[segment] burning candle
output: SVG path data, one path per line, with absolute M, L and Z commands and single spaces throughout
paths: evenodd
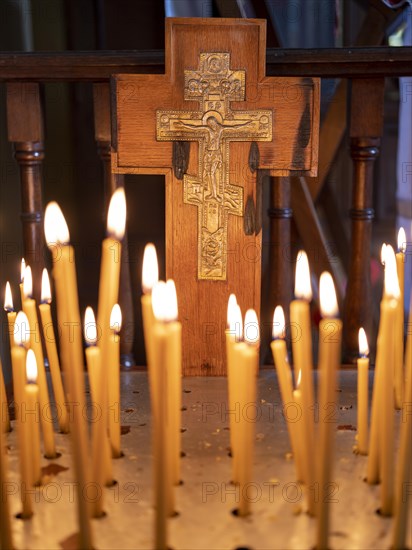
M 378 344 L 378 354 L 381 362 L 379 368 L 382 368 L 381 400 L 379 410 L 381 440 L 379 446 L 381 473 L 381 515 L 391 515 L 393 510 L 394 470 L 394 375 L 393 363 L 394 359 L 395 324 L 397 305 L 400 295 L 399 281 L 397 275 L 395 254 L 393 248 L 387 245 L 385 255 L 385 293 L 386 297 L 381 304 L 381 315 Z
M 409 354 L 409 360 L 405 362 L 406 370 L 406 375 L 405 394 L 401 414 L 401 430 L 399 452 L 396 472 L 397 472 L 395 488 L 393 534 L 392 532 L 393 542 L 392 546 L 393 550 L 402 550 L 407 548 L 408 504 L 410 507 L 410 493 L 406 489 L 410 480 L 410 466 L 412 459 L 412 417 L 410 409 L 410 405 L 412 401 L 412 355 Z M 411 343 L 411 332 L 408 335 L 407 357 L 408 359 L 408 351 L 412 354 Z M 412 312 L 412 295 L 409 313 L 409 326 L 411 331 L 412 325 L 411 322 Z
M 357 442 L 357 452 L 362 455 L 368 455 L 368 395 L 369 353 L 369 349 L 366 334 L 362 327 L 359 331 L 359 354 L 360 356 L 357 361 L 358 376 L 357 385 L 357 423 L 358 427 Z
M 227 375 L 228 387 L 228 401 L 230 414 L 229 419 L 230 448 L 232 456 L 234 455 L 234 435 L 236 428 L 236 420 L 234 412 L 236 405 L 234 398 L 235 377 L 233 357 L 233 347 L 235 340 L 236 332 L 232 332 L 233 324 L 237 302 L 235 294 L 230 294 L 228 301 L 227 312 L 227 328 L 225 332 L 226 344 Z M 232 481 L 237 482 L 236 476 L 234 470 L 234 460 L 232 460 Z
M 95 411 L 95 418 L 92 424 L 92 466 L 93 480 L 99 489 L 98 493 L 92 504 L 93 510 L 92 517 L 101 517 L 104 513 L 104 491 L 101 489 L 110 477 L 112 482 L 111 463 L 111 451 L 107 431 L 107 404 L 104 403 L 103 397 L 105 393 L 104 390 L 107 386 L 107 382 L 102 373 L 100 349 L 96 346 L 97 340 L 97 330 L 95 318 L 92 308 L 88 307 L 86 309 L 84 323 L 84 334 L 87 347 L 85 351 L 86 357 L 92 403 Z
M 80 315 L 78 301 L 76 272 L 74 251 L 70 244 L 70 236 L 66 221 L 57 203 L 52 202 L 47 205 L 45 213 L 45 236 L 49 249 L 53 249 L 57 246 L 58 256 L 55 260 L 55 270 L 53 274 L 56 284 L 57 302 L 61 301 L 64 306 L 65 317 L 61 320 L 64 331 L 62 337 L 66 338 L 68 391 L 70 398 L 76 405 L 73 409 L 72 417 L 73 425 L 71 431 L 74 467 L 76 482 L 79 529 L 79 547 L 89 549 L 93 548 L 92 533 L 90 519 L 90 506 L 85 494 L 85 489 L 89 482 L 90 477 L 89 468 L 89 455 L 86 420 L 83 414 L 85 407 L 85 400 L 83 366 L 83 355 L 81 334 Z M 64 312 L 62 307 L 60 313 Z
M 291 326 L 298 331 L 292 340 L 292 346 L 295 377 L 301 371 L 302 413 L 302 420 L 304 427 L 304 447 L 306 451 L 303 459 L 307 463 L 303 468 L 303 472 L 306 477 L 304 481 L 307 487 L 311 487 L 314 479 L 314 423 L 313 419 L 314 401 L 313 369 L 312 364 L 312 344 L 310 314 L 310 308 L 309 303 L 312 298 L 309 264 L 305 251 L 300 251 L 297 258 L 295 284 L 295 300 L 291 302 L 290 308 Z M 313 499 L 309 499 L 308 506 L 308 514 L 315 515 L 315 504 Z
M 11 521 L 9 499 L 6 490 L 0 499 L 0 546 L 4 549 L 12 549 L 15 547 L 13 541 L 11 527 Z M 2 430 L 0 430 L 0 488 L 6 487 L 8 466 L 6 453 L 4 451 L 6 447 L 4 434 Z M 3 401 L 3 396 L 0 392 L 0 405 L 1 411 L 7 405 L 7 401 Z
M 10 344 L 10 349 L 14 344 L 14 325 L 16 317 L 16 313 L 14 309 L 11 288 L 9 283 L 7 280 L 5 291 L 4 309 L 7 314 L 9 334 Z
M 256 374 L 258 370 L 260 333 L 258 319 L 255 311 L 250 309 L 245 313 L 244 330 L 244 339 L 245 345 L 241 347 L 236 356 L 236 369 L 239 380 L 239 386 L 240 416 L 238 450 L 239 452 L 239 470 L 240 500 L 238 514 L 243 517 L 250 514 L 250 500 L 247 496 L 247 488 L 252 480 L 252 469 L 254 449 L 255 429 L 255 419 L 256 389 Z M 251 406 L 253 411 L 248 414 Z
M 7 396 L 5 386 L 2 364 L 0 359 L 0 392 L 3 405 L 0 411 L 1 418 L 0 429 L 4 432 L 9 432 L 11 429 Z M 10 285 L 8 281 L 6 284 L 5 295 L 4 308 L 7 313 L 10 344 L 10 350 L 14 344 L 14 325 L 16 317 L 16 314 L 14 310 Z
M 330 273 L 324 271 L 320 278 L 320 301 L 322 317 L 319 328 L 319 363 L 318 368 L 320 380 L 319 401 L 321 414 L 327 411 L 329 406 L 336 403 L 338 395 L 336 391 L 337 375 L 341 359 L 341 346 L 342 324 L 341 320 L 337 318 L 338 310 L 335 287 Z M 336 431 L 336 427 L 333 422 L 329 422 L 321 418 L 319 429 L 319 454 L 317 479 L 319 484 L 319 494 L 317 515 L 318 519 L 317 528 L 317 549 L 322 550 L 328 548 L 329 522 L 330 511 L 328 502 L 327 491 L 332 481 L 332 469 L 334 450 L 334 435 Z
M 12 295 L 10 285 L 10 284 L 7 280 L 5 291 L 4 309 L 7 313 L 9 335 L 10 349 L 14 346 L 14 325 L 16 317 L 16 312 L 14 311 Z M 0 362 L 0 390 L 3 406 L 0 411 L 1 417 L 0 430 L 7 432 L 11 431 L 10 419 L 9 414 L 8 404 L 3 372 L 1 361 Z
M 400 291 L 400 296 L 397 305 L 395 325 L 395 363 L 394 367 L 395 387 L 395 405 L 397 409 L 401 409 L 402 405 L 404 388 L 404 372 L 403 368 L 404 356 L 404 274 L 405 264 L 406 238 L 405 229 L 401 227 L 398 233 L 398 251 L 396 255 L 396 265 Z
M 31 479 L 32 473 L 29 453 L 26 445 L 24 425 L 22 423 L 22 405 L 24 397 L 24 393 L 26 366 L 26 350 L 29 346 L 30 340 L 30 328 L 28 319 L 24 312 L 19 312 L 16 317 L 14 340 L 15 344 L 11 351 L 15 411 L 18 443 L 21 487 L 22 517 L 27 519 L 31 517 L 33 513 L 32 498 L 30 493 L 26 491 L 31 485 Z
M 22 411 L 22 422 L 24 426 L 25 447 L 28 451 L 31 470 L 31 485 L 41 485 L 40 451 L 40 440 L 39 419 L 40 415 L 39 398 L 39 388 L 37 384 L 37 376 L 38 372 L 36 358 L 32 349 L 29 349 L 26 356 L 26 372 L 27 382 L 24 389 L 24 399 Z
M 378 333 L 377 344 L 377 350 L 374 373 L 373 389 L 371 411 L 371 422 L 369 438 L 368 453 L 367 476 L 367 481 L 370 485 L 379 483 L 380 477 L 379 449 L 380 443 L 380 410 L 382 405 L 381 398 L 383 379 L 383 365 L 382 348 L 379 344 L 381 339 L 382 319 L 382 305 L 387 298 L 385 285 L 384 283 L 381 305 L 380 303 L 381 315 L 381 320 Z M 384 242 L 381 249 L 381 263 L 385 268 L 386 262 L 385 258 L 386 254 L 387 246 Z
M 121 329 L 122 319 L 121 311 L 119 305 L 115 304 L 112 309 L 110 317 L 110 328 L 111 332 L 107 348 L 108 382 L 108 399 L 109 421 L 109 433 L 113 458 L 119 458 L 122 456 L 121 447 L 121 430 L 120 407 L 120 339 L 119 334 Z
M 178 306 L 176 289 L 174 281 L 170 279 L 166 283 L 166 290 L 168 294 L 168 298 L 170 310 L 170 320 L 167 327 L 169 332 L 171 361 L 168 367 L 168 403 L 170 422 L 170 447 L 172 456 L 171 477 L 173 485 L 179 485 L 181 479 L 180 472 L 181 450 L 181 419 L 182 397 L 182 325 L 178 320 Z
M 171 514 L 173 501 L 172 472 L 170 442 L 168 435 L 170 428 L 170 418 L 168 414 L 168 365 L 170 365 L 170 337 L 167 329 L 167 325 L 173 317 L 174 311 L 174 305 L 170 303 L 170 297 L 166 287 L 166 283 L 160 281 L 153 287 L 152 300 L 153 310 L 156 321 L 153 327 L 153 369 L 155 373 L 153 380 L 155 384 L 154 391 L 156 395 L 156 406 L 153 411 L 154 447 L 154 487 L 156 516 L 155 521 L 155 549 L 166 550 L 167 546 L 167 517 Z
M 24 277 L 26 267 L 26 263 L 24 258 L 21 259 L 20 274 L 20 282 L 19 286 L 20 290 L 21 303 L 23 303 L 24 299 L 23 287 Z
M 110 362 L 113 356 L 113 333 L 110 327 L 110 318 L 113 306 L 118 302 L 121 261 L 121 241 L 125 233 L 126 215 L 126 201 L 124 189 L 119 187 L 113 194 L 110 201 L 107 218 L 107 237 L 103 240 L 102 250 L 97 319 L 97 325 L 101 335 L 98 344 L 101 351 L 101 357 L 102 367 L 105 371 L 105 375 L 108 385 L 106 389 L 107 395 L 104 401 L 109 400 L 109 394 L 113 395 L 110 387 L 113 377 L 112 371 L 115 367 L 111 366 Z M 109 433 L 113 456 L 120 457 L 120 449 L 114 446 L 112 437 L 115 423 L 120 424 L 120 417 L 114 418 L 115 411 L 109 411 Z M 116 408 L 119 410 L 119 403 Z M 111 352 L 112 357 L 108 357 Z
M 239 483 L 240 479 L 239 468 L 240 455 L 239 442 L 240 420 L 240 402 L 241 396 L 240 391 L 241 387 L 238 375 L 238 364 L 239 354 L 245 346 L 243 339 L 243 320 L 241 310 L 239 304 L 233 304 L 233 311 L 231 316 L 230 331 L 234 336 L 232 347 L 233 377 L 232 378 L 233 382 L 232 387 L 233 411 L 231 416 L 233 432 L 232 437 L 232 447 L 231 451 L 232 457 L 232 479 L 233 483 Z
M 125 233 L 126 213 L 126 202 L 124 188 L 118 188 L 113 194 L 109 206 L 107 220 L 107 237 L 103 240 L 100 275 L 97 323 L 101 336 L 98 345 L 101 350 L 102 362 L 103 366 L 109 373 L 109 366 L 107 362 L 107 349 L 109 340 L 111 336 L 110 321 L 110 317 L 113 307 L 118 301 L 121 260 L 121 241 Z
M 299 456 L 296 438 L 295 422 L 290 422 L 287 409 L 293 402 L 293 389 L 291 369 L 289 364 L 286 344 L 285 339 L 285 318 L 282 306 L 277 306 L 274 312 L 272 337 L 271 348 L 277 373 L 279 386 L 284 408 L 286 412 L 285 416 L 295 464 L 296 473 L 298 481 L 302 481 L 304 478 L 301 463 L 301 457 Z
M 153 344 L 151 338 L 151 334 L 154 322 L 154 318 L 152 306 L 152 292 L 154 285 L 158 282 L 159 278 L 158 261 L 155 247 L 152 243 L 148 243 L 145 247 L 143 259 L 142 278 L 142 286 L 143 294 L 141 297 L 141 302 L 143 322 L 146 357 L 149 373 L 149 377 L 152 375 L 150 367 L 153 352 Z
M 55 441 L 52 421 L 48 417 L 46 412 L 50 407 L 50 402 L 46 376 L 42 346 L 36 307 L 36 303 L 32 296 L 33 289 L 31 268 L 27 264 L 24 276 L 23 287 L 23 293 L 24 297 L 23 304 L 23 310 L 27 316 L 30 327 L 30 346 L 36 356 L 40 406 L 42 413 L 40 417 L 44 446 L 44 453 L 47 458 L 52 458 L 56 457 Z
M 56 345 L 56 341 L 52 318 L 50 305 L 51 301 L 51 293 L 50 282 L 47 269 L 43 269 L 42 275 L 41 296 L 41 302 L 39 308 L 43 332 L 49 364 L 54 395 L 58 412 L 58 420 L 59 428 L 61 433 L 68 433 L 69 427 L 68 415 L 66 407 L 66 401 L 62 381 L 58 354 Z

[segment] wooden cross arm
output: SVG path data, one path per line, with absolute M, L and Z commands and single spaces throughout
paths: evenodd
M 259 167 L 270 171 L 271 175 L 302 175 L 315 176 L 317 172 L 320 82 L 317 78 L 289 78 L 265 77 L 260 83 L 249 82 L 246 88 L 246 101 L 232 103 L 233 112 L 240 111 L 272 111 L 273 141 L 259 142 Z M 112 107 L 117 123 L 113 125 L 113 169 L 119 172 L 130 172 L 132 168 L 139 167 L 141 172 L 146 166 L 152 172 L 155 167 L 161 172 L 172 165 L 172 143 L 168 141 L 156 141 L 156 114 L 159 110 L 166 111 L 198 111 L 200 104 L 196 101 L 188 101 L 172 87 L 168 75 L 117 75 L 112 78 Z

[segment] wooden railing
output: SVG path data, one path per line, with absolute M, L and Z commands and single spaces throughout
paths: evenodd
M 350 112 L 350 150 L 354 167 L 353 188 L 351 254 L 344 308 L 346 350 L 355 353 L 357 349 L 357 331 L 360 325 L 370 327 L 371 286 L 369 276 L 371 229 L 373 216 L 372 193 L 373 164 L 379 153 L 382 132 L 384 79 L 388 76 L 412 76 L 412 48 L 377 48 L 294 50 L 273 49 L 267 51 L 267 76 L 305 76 L 347 79 L 347 83 L 343 82 L 337 90 Z M 164 73 L 164 53 L 160 51 L 124 51 L 120 52 L 100 51 L 96 52 L 31 53 L 0 53 L 0 81 L 7 82 L 8 140 L 14 144 L 15 157 L 20 169 L 22 201 L 22 216 L 25 255 L 36 274 L 35 280 L 39 281 L 42 264 L 43 233 L 42 226 L 43 214 L 41 168 L 44 156 L 43 129 L 44 124 L 40 98 L 40 85 L 45 82 L 92 82 L 96 91 L 95 98 L 95 137 L 104 168 L 106 188 L 111 190 L 123 181 L 112 176 L 110 166 L 110 105 L 109 82 L 111 75 L 119 73 Z M 346 109 L 332 104 L 321 130 L 319 176 L 311 179 L 300 177 L 273 180 L 269 213 L 271 221 L 271 239 L 284 249 L 290 246 L 290 223 L 292 212 L 305 247 L 309 250 L 316 251 L 317 257 L 313 265 L 317 274 L 326 269 L 335 272 L 314 206 L 345 128 Z M 271 301 L 286 306 L 291 296 L 291 264 L 279 270 L 282 257 L 280 246 L 271 246 Z M 129 329 L 132 325 L 133 314 L 129 297 L 124 299 L 123 308 Z M 128 296 L 131 290 L 128 275 L 124 271 L 122 284 Z M 131 335 L 123 340 L 128 347 L 122 350 L 123 354 L 131 354 Z M 330 131 L 337 119 L 339 129 L 331 141 Z M 351 85 L 351 94 L 347 94 L 347 85 Z M 343 287 L 338 292 L 343 297 Z

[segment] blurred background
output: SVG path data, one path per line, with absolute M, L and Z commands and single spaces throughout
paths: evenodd
M 368 6 L 368 0 L 260 0 L 254 1 L 218 0 L 214 1 L 158 0 L 3 0 L 0 4 L 0 51 L 127 50 L 164 49 L 164 15 L 184 16 L 266 17 L 268 22 L 268 47 L 309 48 L 353 46 Z M 94 138 L 92 85 L 79 83 L 43 84 L 42 89 L 46 123 L 43 201 L 57 200 L 64 211 L 76 249 L 81 311 L 88 305 L 97 306 L 101 240 L 105 234 L 106 214 L 106 199 L 103 186 L 103 173 Z M 134 353 L 137 364 L 145 364 L 140 313 L 140 284 L 143 249 L 147 241 L 155 242 L 159 254 L 161 273 L 164 277 L 164 222 L 165 200 L 163 176 L 126 176 L 128 211 L 129 263 L 136 323 Z M 374 204 L 375 212 L 372 277 L 378 295 L 381 291 L 379 257 L 382 239 L 395 244 L 397 216 L 396 173 L 399 97 L 398 79 L 386 79 L 384 137 L 375 170 Z M 18 169 L 7 136 L 5 85 L 0 84 L 0 294 L 3 295 L 6 279 L 11 281 L 17 307 L 19 307 L 18 287 L 22 252 L 22 237 L 20 221 L 20 187 Z M 336 157 L 329 175 L 329 185 L 317 203 L 317 209 L 330 241 L 338 246 L 342 263 L 347 267 L 352 171 L 347 139 Z M 388 31 L 384 42 L 401 45 L 404 22 L 401 17 Z M 262 304 L 269 303 L 272 311 L 275 304 L 270 303 L 267 267 L 267 251 L 265 246 L 263 262 Z M 332 99 L 336 81 L 322 82 L 322 114 Z M 7 362 L 5 329 L 6 319 L 3 314 L 2 358 Z M 264 215 L 263 242 L 269 243 L 268 218 Z M 269 188 L 265 191 L 264 213 L 268 206 Z

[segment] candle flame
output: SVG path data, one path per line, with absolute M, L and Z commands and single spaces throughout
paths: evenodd
M 46 303 L 50 304 L 51 302 L 51 292 L 50 281 L 47 269 L 45 268 L 44 267 L 42 274 L 41 295 L 41 303 Z
M 34 353 L 32 349 L 27 350 L 26 361 L 26 370 L 27 382 L 35 384 L 37 381 L 38 371 L 36 358 Z
M 245 314 L 244 329 L 244 339 L 246 343 L 255 345 L 259 345 L 260 341 L 260 331 L 258 319 L 255 309 L 248 309 Z
M 399 281 L 398 277 L 397 270 L 396 258 L 394 250 L 391 245 L 387 245 L 385 253 L 385 276 L 384 280 L 385 292 L 387 296 L 397 299 L 400 295 L 400 290 Z
M 237 304 L 237 300 L 235 294 L 231 293 L 228 300 L 227 311 L 227 327 L 230 328 L 231 320 L 234 314 L 234 308 L 235 308 Z
M 19 311 L 16 317 L 14 329 L 14 341 L 16 345 L 21 346 L 28 347 L 30 343 L 30 327 L 28 319 L 26 315 L 23 311 Z
M 299 370 L 297 379 L 296 384 L 296 389 L 298 389 L 300 387 L 302 375 L 302 371 L 300 370 Z
M 385 262 L 386 246 L 387 246 L 386 243 L 383 243 L 381 249 L 381 263 L 384 267 L 385 266 Z
M 95 346 L 97 342 L 97 327 L 94 312 L 92 308 L 89 305 L 86 309 L 84 319 L 84 335 L 87 346 Z
M 164 321 L 166 314 L 165 310 L 166 306 L 165 301 L 166 303 L 166 283 L 163 281 L 159 281 L 153 286 L 152 293 L 152 305 L 153 313 L 156 319 L 160 321 Z
M 285 318 L 284 311 L 282 306 L 277 306 L 274 311 L 273 322 L 272 337 L 275 339 L 280 339 L 278 338 L 285 339 Z
M 142 288 L 144 294 L 150 294 L 154 286 L 159 280 L 159 273 L 157 256 L 155 247 L 153 243 L 149 243 L 145 246 L 143 258 L 142 279 Z
M 118 188 L 112 195 L 109 206 L 107 220 L 107 230 L 108 234 L 118 240 L 122 240 L 125 232 L 126 214 L 126 203 L 125 192 L 123 188 Z
M 240 307 L 237 303 L 235 307 L 234 305 L 233 313 L 230 325 L 230 332 L 234 337 L 236 342 L 242 341 L 243 337 L 243 321 Z
M 359 353 L 361 357 L 365 357 L 369 355 L 369 349 L 367 337 L 365 331 L 363 327 L 362 326 L 359 330 L 358 338 L 359 344 Z
M 166 283 L 166 289 L 168 297 L 168 305 L 169 303 L 168 312 L 168 321 L 176 321 L 178 317 L 178 305 L 176 288 L 175 283 L 172 279 L 168 279 Z
M 310 272 L 309 264 L 307 255 L 305 251 L 301 250 L 297 256 L 295 278 L 295 298 L 300 299 L 311 301 L 312 297 L 311 279 Z
M 48 203 L 45 212 L 44 225 L 45 237 L 48 247 L 50 248 L 57 244 L 63 245 L 70 243 L 70 233 L 64 216 L 57 202 L 53 201 Z
M 110 317 L 110 327 L 114 332 L 119 333 L 121 330 L 122 320 L 122 316 L 121 309 L 119 305 L 120 304 L 115 304 L 112 309 Z
M 401 226 L 398 232 L 398 250 L 403 253 L 407 252 L 406 251 L 407 244 L 406 241 L 406 233 L 404 228 L 402 227 Z
M 321 274 L 320 281 L 320 303 L 322 316 L 328 318 L 332 318 L 337 317 L 338 313 L 339 313 L 335 288 L 332 277 L 330 273 L 325 271 Z
M 6 312 L 10 312 L 14 311 L 14 309 L 12 295 L 11 289 L 9 281 L 6 282 L 5 293 L 4 308 Z
M 23 257 L 21 261 L 20 274 L 20 282 L 22 283 L 24 279 L 24 274 L 26 266 L 26 263 L 24 258 Z
M 33 293 L 33 289 L 32 272 L 31 267 L 27 264 L 25 271 L 23 283 L 23 294 L 25 299 L 31 298 Z

